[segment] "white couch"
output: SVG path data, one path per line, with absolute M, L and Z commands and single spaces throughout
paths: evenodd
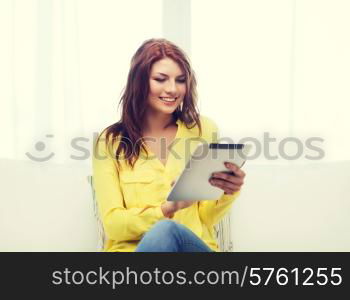
M 234 204 L 231 213 L 231 231 L 234 251 L 350 251 L 350 161 L 335 163 L 321 163 L 305 165 L 255 165 L 247 163 L 245 169 L 247 175 L 245 185 L 241 195 Z M 1 174 L 0 229 L 0 251 L 97 251 L 98 234 L 91 196 L 91 190 L 86 178 L 92 172 L 88 166 L 78 164 L 66 165 L 8 160 L 0 160 Z
M 232 219 L 231 223 L 234 246 L 234 251 L 350 251 L 350 161 L 338 162 L 279 165 L 254 165 L 246 164 L 245 169 L 247 175 L 244 188 L 240 197 L 233 207 L 231 214 Z
M 0 231 L 0 251 L 97 251 L 97 230 L 90 190 L 86 177 L 90 172 L 89 166 L 79 165 L 56 165 L 48 163 L 0 160 L 1 174 Z

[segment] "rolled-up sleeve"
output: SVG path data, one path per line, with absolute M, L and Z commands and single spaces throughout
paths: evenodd
M 223 194 L 221 198 L 217 200 L 203 200 L 199 202 L 199 215 L 203 223 L 210 227 L 216 225 L 230 209 L 232 204 L 239 196 L 240 192 L 238 191 L 231 195 L 227 195 Z

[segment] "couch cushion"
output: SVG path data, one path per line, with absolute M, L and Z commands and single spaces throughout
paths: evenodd
M 1 176 L 0 174 L 1 190 L 0 213 L 0 251 L 97 251 L 97 228 L 93 213 L 90 188 L 86 178 L 91 169 L 86 165 L 74 164 L 68 165 L 10 160 L 0 160 Z
M 244 168 L 247 174 L 244 187 L 240 197 L 233 206 L 232 213 L 232 223 L 233 245 L 234 251 L 350 251 L 350 161 L 341 162 L 275 165 L 255 165 L 247 163 Z

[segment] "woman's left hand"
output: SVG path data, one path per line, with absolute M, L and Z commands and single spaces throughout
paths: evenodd
M 226 172 L 217 172 L 213 173 L 211 178 L 209 179 L 209 183 L 213 186 L 217 187 L 223 190 L 225 194 L 230 195 L 231 195 L 235 192 L 239 191 L 244 182 L 245 172 L 240 169 L 237 165 L 227 162 L 226 161 L 225 166 L 229 171 L 230 171 L 234 173 L 235 174 L 230 174 Z

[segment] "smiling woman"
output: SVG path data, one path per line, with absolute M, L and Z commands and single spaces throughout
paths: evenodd
M 185 167 L 190 155 L 198 145 L 200 141 L 209 143 L 216 142 L 217 128 L 214 122 L 204 116 L 200 116 L 196 104 L 196 80 L 188 59 L 182 50 L 166 39 L 152 39 L 144 42 L 136 52 L 132 59 L 126 87 L 121 99 L 122 113 L 121 120 L 106 128 L 99 137 L 95 146 L 93 161 L 93 182 L 101 218 L 107 238 L 104 251 L 174 252 L 210 252 L 219 250 L 215 238 L 214 227 L 222 218 L 238 195 L 246 174 L 234 165 L 226 166 L 236 175 L 219 174 L 207 182 L 223 190 L 221 198 L 216 201 L 209 200 L 193 201 L 182 200 L 175 202 L 165 201 L 173 183 Z M 193 141 L 188 149 L 188 140 Z
M 164 58 L 154 63 L 151 70 L 150 83 L 150 92 L 149 103 L 151 108 L 158 109 L 162 109 L 162 106 L 156 107 L 153 106 L 158 105 L 160 99 L 164 103 L 172 105 L 169 107 L 175 107 L 182 102 L 186 92 L 186 88 L 185 81 L 186 76 L 182 72 L 178 65 L 172 59 L 168 58 Z
M 153 124 L 152 120 L 161 119 L 161 116 L 170 116 L 173 114 L 177 107 L 180 107 L 180 112 L 183 100 L 186 94 L 186 77 L 177 63 L 173 60 L 167 57 L 154 63 L 151 69 L 149 83 L 150 89 L 148 98 L 147 115 L 148 120 L 145 121 L 143 132 L 144 137 L 152 137 L 152 135 L 157 134 L 157 130 L 158 124 L 154 124 L 155 128 L 151 128 Z M 153 143 L 154 139 L 146 139 L 145 144 L 158 158 L 165 166 L 167 158 L 167 152 L 164 152 L 175 138 L 177 130 L 177 125 L 173 125 L 168 126 L 158 137 L 164 137 L 165 145 L 158 143 Z M 161 149 L 161 146 L 165 146 L 165 150 Z

